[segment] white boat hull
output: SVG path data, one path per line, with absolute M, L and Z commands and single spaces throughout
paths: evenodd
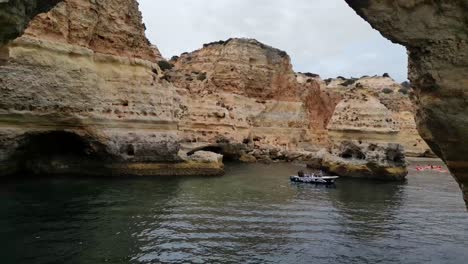
M 320 177 L 316 176 L 307 176 L 303 177 L 295 176 L 291 176 L 290 179 L 293 182 L 307 183 L 314 184 L 325 184 L 330 185 L 335 184 L 336 180 L 340 179 L 339 178 L 338 176 L 324 176 Z

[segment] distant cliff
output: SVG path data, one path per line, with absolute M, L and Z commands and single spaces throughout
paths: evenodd
M 258 153 L 265 153 L 265 149 L 277 149 L 288 152 L 315 151 L 342 141 L 355 139 L 372 143 L 402 143 L 410 156 L 418 156 L 432 155 L 429 148 L 417 133 L 414 117 L 414 110 L 410 100 L 411 89 L 395 82 L 389 75 L 348 79 L 342 78 L 323 80 L 316 74 L 293 72 L 288 54 L 252 39 L 231 39 L 203 45 L 202 49 L 173 58 L 165 74 L 167 80 L 180 88 L 181 98 L 185 98 L 186 111 L 181 120 L 181 129 L 189 142 L 206 142 L 213 143 L 221 137 L 236 143 L 249 142 L 255 139 L 251 153 L 259 159 Z

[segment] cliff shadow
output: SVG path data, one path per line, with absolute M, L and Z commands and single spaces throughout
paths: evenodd
M 105 146 L 97 142 L 88 135 L 81 135 L 77 133 L 67 131 L 56 130 L 52 131 L 28 133 L 21 136 L 17 143 L 18 146 L 9 160 L 9 162 L 13 168 L 13 175 L 25 177 L 32 176 L 63 175 L 104 175 L 105 171 L 103 163 L 109 156 L 105 150 Z

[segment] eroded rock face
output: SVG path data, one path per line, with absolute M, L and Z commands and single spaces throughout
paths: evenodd
M 248 161 L 267 159 L 284 160 L 307 159 L 312 151 L 331 144 L 329 131 L 338 132 L 342 140 L 349 136 L 349 131 L 377 132 L 368 122 L 378 124 L 386 136 L 394 134 L 407 135 L 404 126 L 394 124 L 394 120 L 402 120 L 402 116 L 395 117 L 396 113 L 405 112 L 406 103 L 395 103 L 392 97 L 366 92 L 353 97 L 349 93 L 332 89 L 314 74 L 297 74 L 293 72 L 289 57 L 286 53 L 253 40 L 236 39 L 208 44 L 202 49 L 173 60 L 176 67 L 163 73 L 158 64 L 162 59 L 157 49 L 147 41 L 136 0 L 65 0 L 49 12 L 36 16 L 23 36 L 0 50 L 0 88 L 3 96 L 0 100 L 0 118 L 2 151 L 0 156 L 6 171 L 18 166 L 10 161 L 16 149 L 29 149 L 36 136 L 63 131 L 82 137 L 84 141 L 81 150 L 71 156 L 94 153 L 88 148 L 98 141 L 103 147 L 97 153 L 110 159 L 109 166 L 128 173 L 133 170 L 140 174 L 153 173 L 159 166 L 150 167 L 146 164 L 162 162 L 180 163 L 185 161 L 179 154 L 179 142 L 213 143 L 226 138 L 230 145 L 245 144 L 238 155 Z M 359 84 L 377 89 L 391 84 L 386 80 L 364 79 Z M 352 118 L 364 119 L 362 125 L 339 121 L 348 108 L 354 107 Z M 366 121 L 366 109 L 357 106 L 364 104 L 377 110 L 378 114 Z M 411 108 L 406 114 L 409 130 L 413 129 Z M 61 163 L 51 159 L 45 163 L 57 164 Z M 330 84 L 345 87 L 335 80 Z M 61 152 L 58 147 L 51 156 Z
M 318 158 L 321 169 L 331 174 L 345 177 L 362 178 L 391 181 L 404 181 L 408 173 L 404 150 L 402 146 L 398 144 L 368 144 L 355 141 L 345 141 L 338 145 L 334 146 L 331 153 L 322 153 L 322 156 Z M 317 157 L 315 161 L 317 163 Z
M 379 1 L 375 0 L 357 1 L 347 0 L 348 4 L 359 14 L 386 37 L 407 47 L 409 54 L 409 76 L 416 93 L 415 101 L 417 110 L 416 117 L 419 131 L 435 153 L 445 161 L 452 173 L 458 181 L 464 193 L 465 199 L 468 205 L 468 110 L 467 104 L 468 94 L 468 21 L 466 17 L 468 10 L 468 4 L 465 0 L 443 1 L 415 0 L 411 1 L 403 0 L 394 1 L 390 0 Z
M 207 78 L 207 82 L 201 86 L 194 82 L 188 82 L 190 90 L 204 89 L 202 91 L 222 92 L 229 92 L 245 96 L 251 98 L 267 100 L 282 97 L 286 100 L 291 99 L 293 100 L 297 98 L 299 92 L 296 88 L 294 82 L 295 78 L 290 59 L 287 53 L 264 44 L 252 39 L 228 39 L 230 40 L 205 44 L 202 49 L 189 53 L 182 54 L 178 59 L 173 61 L 178 74 L 182 74 L 190 76 L 195 73 L 199 73 L 195 77 L 200 80 Z M 187 79 L 173 78 L 177 83 L 186 84 Z
M 292 69 L 290 59 L 286 52 L 271 47 L 251 39 L 231 39 L 204 45 L 202 49 L 189 53 L 185 53 L 169 62 L 175 66 L 165 72 L 165 78 L 179 88 L 178 92 L 187 107 L 182 116 L 179 127 L 187 142 L 212 144 L 227 141 L 231 145 L 245 144 L 245 149 L 240 150 L 238 156 L 251 161 L 254 157 L 261 160 L 270 158 L 270 150 L 275 149 L 274 153 L 304 150 L 317 150 L 328 145 L 326 126 L 330 119 L 337 100 L 322 91 L 318 82 L 310 77 L 302 82 Z M 286 155 L 273 155 L 275 159 L 286 159 Z
M 328 126 L 330 137 L 335 143 L 347 140 L 358 140 L 369 143 L 379 143 L 383 144 L 392 143 L 397 143 L 403 145 L 408 156 L 414 156 L 418 157 L 433 156 L 432 152 L 429 147 L 420 136 L 416 128 L 416 124 L 414 118 L 415 110 L 410 98 L 413 94 L 412 90 L 397 83 L 390 77 L 375 76 L 350 79 L 339 78 L 325 80 L 326 90 L 332 93 L 340 95 L 342 99 L 335 109 L 332 119 Z
M 147 61 L 156 62 L 158 58 L 155 56 L 160 56 L 159 51 L 155 50 L 145 36 L 145 27 L 142 22 L 142 16 L 139 10 L 137 1 L 121 0 L 108 0 L 102 1 L 80 0 L 66 0 L 58 4 L 49 12 L 41 14 L 31 21 L 24 33 L 25 36 L 55 43 L 62 43 L 81 47 L 89 49 L 96 53 L 110 55 L 127 58 L 140 59 Z
M 191 160 L 189 166 L 179 154 L 178 122 L 180 118 L 181 100 L 174 86 L 159 78 L 161 71 L 156 63 L 158 56 L 145 37 L 137 2 L 133 0 L 68 0 L 59 4 L 49 12 L 36 16 L 23 36 L 9 43 L 4 49 L 4 62 L 0 67 L 0 166 L 2 174 L 14 172 L 22 168 L 21 160 L 29 159 L 27 166 L 32 171 L 52 173 L 72 172 L 82 160 L 81 173 L 95 173 L 105 175 L 136 175 L 185 174 L 188 167 L 193 174 L 197 172 L 197 163 Z M 67 144 L 72 138 L 77 140 L 69 150 L 58 146 Z M 41 143 L 41 138 L 47 139 L 45 144 Z M 96 143 L 100 148 L 94 151 Z M 56 158 L 67 156 L 66 160 Z M 102 161 L 97 166 L 95 160 Z
M 364 77 L 357 79 L 348 79 L 342 78 L 323 80 L 317 74 L 293 72 L 289 57 L 286 53 L 251 39 L 228 39 L 230 40 L 206 44 L 202 49 L 173 58 L 170 62 L 159 62 L 165 68 L 164 77 L 179 88 L 178 92 L 186 108 L 183 112 L 179 127 L 186 143 L 192 142 L 195 150 L 199 145 L 208 147 L 226 140 L 232 146 L 245 145 L 244 149 L 238 148 L 237 157 L 249 162 L 256 160 L 265 161 L 305 159 L 312 152 L 348 140 L 356 139 L 368 143 L 378 143 L 385 144 L 402 142 L 410 156 L 426 156 L 430 151 L 417 132 L 414 120 L 414 110 L 409 98 L 411 90 L 402 86 L 389 77 Z

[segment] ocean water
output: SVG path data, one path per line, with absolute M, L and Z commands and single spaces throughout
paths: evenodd
M 105 179 L 56 177 L 36 179 L 12 179 L 0 182 L 0 263 L 296 263 L 468 263 L 468 215 L 458 186 L 448 174 L 431 172 L 417 173 L 413 169 L 407 183 L 388 183 L 341 179 L 335 188 L 291 183 L 287 177 L 303 167 L 294 164 L 252 165 L 228 164 L 226 176 L 213 178 L 199 177 L 169 178 Z

